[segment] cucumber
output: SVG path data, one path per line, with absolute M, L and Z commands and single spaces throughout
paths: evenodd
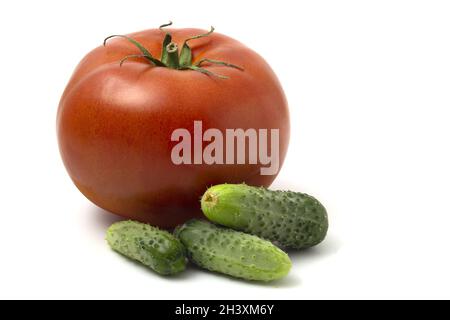
M 178 273 L 184 270 L 187 264 L 185 250 L 181 242 L 170 233 L 149 225 L 133 221 L 124 221 L 113 224 L 107 231 L 106 240 L 112 249 L 127 257 L 140 262 L 161 275 L 170 275 Z
M 187 250 L 188 256 L 192 262 L 203 268 L 213 271 L 248 280 L 265 281 L 272 281 L 283 277 L 288 274 L 291 267 L 291 262 L 287 254 L 275 246 L 270 242 L 259 238 L 255 236 L 232 230 L 219 227 L 207 221 L 195 220 L 191 220 L 175 230 L 175 234 L 181 241 Z
M 201 199 L 201 209 L 208 219 L 215 223 L 258 236 L 276 243 L 283 247 L 298 249 L 308 248 L 317 245 L 325 239 L 328 228 L 328 219 L 326 210 L 318 200 L 306 194 L 287 191 L 271 191 L 264 188 L 253 187 L 243 184 L 223 184 L 214 186 L 208 189 Z

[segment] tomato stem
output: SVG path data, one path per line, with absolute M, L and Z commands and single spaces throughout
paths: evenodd
M 245 70 L 242 67 L 225 62 L 221 61 L 214 60 L 206 58 L 204 58 L 194 65 L 200 67 L 202 64 L 206 62 L 212 64 L 220 65 L 229 67 L 234 68 L 243 71 Z
M 172 42 L 166 46 L 167 58 L 167 59 L 166 63 L 167 67 L 174 69 L 179 69 L 180 66 L 179 61 L 179 53 L 178 46 L 176 43 Z
M 179 70 L 192 70 L 211 76 L 215 76 L 226 80 L 228 77 L 216 74 L 202 67 L 202 64 L 206 63 L 228 67 L 244 71 L 242 67 L 226 62 L 205 58 L 193 65 L 193 60 L 192 51 L 188 43 L 193 40 L 207 37 L 215 31 L 214 26 L 206 33 L 193 36 L 185 40 L 180 52 L 178 45 L 172 41 L 172 35 L 163 29 L 172 25 L 171 20 L 169 23 L 161 25 L 159 28 L 161 31 L 165 32 L 160 59 L 155 58 L 141 43 L 127 36 L 121 35 L 114 35 L 107 37 L 104 41 L 104 45 L 105 47 L 108 40 L 115 37 L 120 37 L 127 40 L 138 48 L 141 54 L 131 54 L 123 58 L 119 63 L 121 67 L 124 62 L 131 58 L 144 58 L 152 65 L 156 67 L 164 67 Z
M 169 23 L 164 24 L 159 27 L 159 28 L 162 32 L 164 28 L 172 25 L 174 23 L 171 21 L 167 22 Z

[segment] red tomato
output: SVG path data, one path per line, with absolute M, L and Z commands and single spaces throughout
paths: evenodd
M 279 149 L 280 167 L 284 159 L 289 141 L 289 116 L 286 99 L 277 77 L 262 57 L 236 40 L 217 33 L 189 41 L 188 45 L 192 50 L 192 65 L 206 58 L 227 62 L 244 69 L 207 62 L 201 63 L 201 70 L 193 70 L 174 65 L 170 67 L 158 65 L 144 57 L 131 58 L 119 65 L 123 58 L 132 54 L 143 54 L 135 44 L 131 43 L 131 38 L 137 41 L 159 60 L 176 63 L 177 43 L 180 51 L 184 40 L 205 31 L 194 29 L 168 29 L 173 39 L 167 38 L 162 30 L 154 29 L 131 34 L 126 38 L 116 38 L 90 52 L 77 67 L 61 99 L 57 117 L 57 131 L 61 155 L 70 176 L 77 187 L 87 198 L 100 207 L 121 216 L 149 223 L 165 228 L 171 228 L 189 219 L 201 215 L 199 199 L 208 186 L 221 183 L 246 183 L 252 185 L 269 186 L 277 175 L 260 175 L 261 164 L 187 164 L 175 165 L 171 159 L 171 151 L 178 142 L 170 141 L 174 129 L 185 128 L 194 136 L 193 121 L 202 121 L 204 131 L 211 127 L 224 131 L 228 129 L 279 129 L 280 141 Z M 162 57 L 163 39 L 172 42 L 163 55 L 172 53 L 172 60 Z M 205 72 L 228 77 L 223 79 Z

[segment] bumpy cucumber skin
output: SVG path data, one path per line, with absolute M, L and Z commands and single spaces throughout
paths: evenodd
M 201 267 L 212 271 L 226 274 L 235 277 L 247 280 L 264 281 L 270 281 L 282 278 L 287 275 L 291 267 L 291 262 L 287 254 L 268 241 L 264 240 L 252 235 L 247 234 L 230 229 L 219 227 L 209 222 L 200 220 L 191 220 L 176 229 L 174 234 L 179 238 L 186 248 L 191 261 Z
M 170 233 L 149 225 L 133 221 L 122 221 L 114 224 L 107 229 L 106 239 L 111 248 L 116 251 L 127 257 L 142 263 L 161 275 L 172 275 L 181 272 L 185 269 L 187 262 L 185 250 L 180 241 Z
M 287 191 L 271 191 L 267 189 L 249 186 L 242 184 L 223 184 L 209 188 L 202 198 L 201 203 L 202 210 L 208 219 L 218 224 L 258 236 L 276 243 L 285 248 L 302 249 L 311 247 L 320 243 L 325 239 L 328 228 L 328 216 L 325 208 L 318 200 L 306 194 Z

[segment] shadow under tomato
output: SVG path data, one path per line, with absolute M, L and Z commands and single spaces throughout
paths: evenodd
M 93 217 L 94 222 L 101 230 L 105 230 L 105 231 L 114 223 L 119 221 L 126 220 L 125 219 L 121 217 L 103 209 L 94 205 L 91 205 L 91 209 L 90 210 Z

